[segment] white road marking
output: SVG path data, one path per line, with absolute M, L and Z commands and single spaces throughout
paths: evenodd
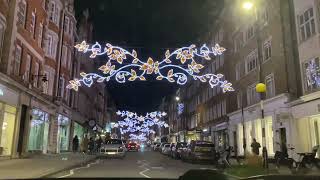
M 152 178 L 144 174 L 146 172 L 150 170 L 151 169 L 146 168 L 148 169 L 142 170 L 144 171 L 139 172 L 139 174 L 147 178 Z
M 69 173 L 69 174 L 58 177 L 59 178 L 63 178 L 68 177 L 74 175 L 74 172 L 77 170 L 86 168 L 90 168 L 92 164 L 93 165 L 96 164 L 100 162 L 101 161 L 97 160 L 95 162 L 87 164 L 86 166 L 75 168 L 70 170 Z

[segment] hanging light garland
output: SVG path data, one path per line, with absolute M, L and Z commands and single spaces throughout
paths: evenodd
M 223 92 L 234 91 L 231 83 L 225 80 L 223 74 L 216 74 L 208 73 L 200 75 L 200 70 L 205 67 L 201 64 L 196 62 L 194 58 L 199 57 L 207 60 L 211 60 L 210 54 L 214 56 L 222 55 L 226 49 L 217 44 L 213 47 L 209 48 L 205 44 L 198 49 L 195 45 L 180 48 L 172 52 L 168 50 L 165 53 L 165 58 L 160 61 L 154 61 L 150 56 L 146 62 L 139 59 L 135 50 L 129 51 L 117 46 L 114 46 L 108 43 L 103 47 L 97 42 L 93 45 L 89 45 L 84 41 L 81 43 L 76 45 L 75 47 L 79 52 L 90 53 L 90 58 L 94 58 L 98 56 L 107 55 L 108 57 L 107 63 L 98 68 L 104 75 L 100 75 L 95 73 L 86 73 L 84 72 L 80 73 L 81 78 L 70 80 L 67 88 L 77 90 L 82 84 L 90 88 L 95 81 L 101 83 L 110 81 L 113 77 L 118 83 L 124 83 L 127 81 L 133 81 L 138 80 L 145 81 L 146 79 L 145 74 L 149 75 L 153 74 L 157 75 L 156 80 L 164 80 L 181 85 L 187 84 L 188 77 L 191 77 L 195 80 L 199 80 L 202 82 L 208 82 L 212 88 L 217 86 L 221 87 Z M 174 60 L 178 60 L 181 65 L 176 65 L 171 62 Z M 115 65 L 122 65 L 125 61 L 129 61 L 125 65 L 118 67 Z
M 167 115 L 165 112 L 160 112 L 156 111 L 154 112 L 148 113 L 144 116 L 140 116 L 135 113 L 128 111 L 117 111 L 116 114 L 125 119 L 122 120 L 117 122 L 113 127 L 116 128 L 120 128 L 120 130 L 121 134 L 130 133 L 141 132 L 147 134 L 154 134 L 155 132 L 154 130 L 150 129 L 150 128 L 154 126 L 163 127 L 167 128 L 169 125 L 163 121 L 159 119 Z

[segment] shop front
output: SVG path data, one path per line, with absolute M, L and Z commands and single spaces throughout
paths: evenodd
M 222 150 L 226 149 L 226 148 L 229 144 L 228 138 L 227 123 L 225 122 L 218 124 L 214 126 L 212 126 L 213 134 L 213 141 L 215 145 L 217 151 L 218 150 Z
M 75 122 L 74 123 L 73 138 L 74 136 L 75 138 L 76 134 L 79 140 L 79 142 L 81 142 L 84 136 L 84 135 L 86 132 L 85 128 L 79 123 Z
M 186 138 L 186 142 L 189 143 L 193 140 L 195 141 L 196 140 L 201 140 L 201 130 L 197 131 L 198 130 L 194 130 L 192 131 L 187 131 L 185 138 Z
M 0 137 L 0 157 L 3 156 L 12 156 L 13 150 L 15 129 L 17 116 L 17 112 L 18 94 L 14 91 L 1 84 L 0 85 Z
M 69 150 L 70 132 L 70 128 L 71 122 L 70 118 L 67 117 L 63 115 L 59 114 L 58 115 L 58 148 L 58 152 L 68 151 Z
M 49 114 L 39 109 L 32 109 L 31 112 L 30 129 L 29 133 L 28 146 L 28 151 L 34 152 L 35 151 L 45 153 L 49 152 L 48 151 L 48 145 L 49 125 Z

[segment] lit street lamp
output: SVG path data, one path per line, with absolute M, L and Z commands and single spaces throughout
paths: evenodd
M 243 7 L 244 9 L 249 10 L 253 8 L 253 3 L 250 1 L 245 2 L 243 3 Z
M 180 101 L 180 97 L 178 96 L 175 97 L 176 101 Z

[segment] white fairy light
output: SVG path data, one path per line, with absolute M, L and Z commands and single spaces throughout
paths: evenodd
M 192 77 L 195 80 L 199 80 L 202 82 L 208 82 L 211 88 L 216 87 L 221 87 L 223 92 L 234 91 L 231 83 L 224 80 L 224 75 L 220 74 L 211 74 L 211 73 L 200 75 L 200 70 L 205 67 L 201 64 L 196 62 L 194 58 L 199 57 L 207 60 L 211 60 L 210 55 L 217 56 L 222 55 L 226 49 L 217 44 L 213 47 L 209 48 L 206 44 L 197 49 L 195 45 L 180 48 L 170 53 L 169 50 L 166 51 L 165 58 L 160 61 L 154 61 L 150 56 L 146 62 L 140 60 L 137 56 L 137 52 L 134 50 L 130 52 L 120 47 L 109 44 L 106 44 L 104 48 L 97 42 L 90 47 L 84 40 L 82 43 L 76 45 L 75 48 L 80 52 L 87 53 L 87 52 L 91 53 L 89 58 L 95 58 L 96 56 L 107 55 L 108 57 L 107 63 L 98 69 L 104 74 L 100 75 L 95 73 L 86 73 L 84 72 L 80 73 L 81 78 L 71 80 L 66 88 L 77 90 L 82 84 L 90 88 L 95 81 L 101 83 L 110 81 L 113 77 L 118 83 L 125 83 L 127 80 L 130 81 L 140 80 L 145 81 L 146 79 L 145 74 L 149 75 L 153 74 L 157 75 L 156 80 L 166 80 L 170 82 L 175 82 L 180 85 L 186 84 L 188 80 L 188 76 Z M 129 61 L 129 59 L 133 60 L 125 65 L 118 67 L 113 62 L 115 61 L 118 65 L 122 65 L 124 60 Z M 172 59 L 179 60 L 181 64 L 186 66 L 172 64 Z

